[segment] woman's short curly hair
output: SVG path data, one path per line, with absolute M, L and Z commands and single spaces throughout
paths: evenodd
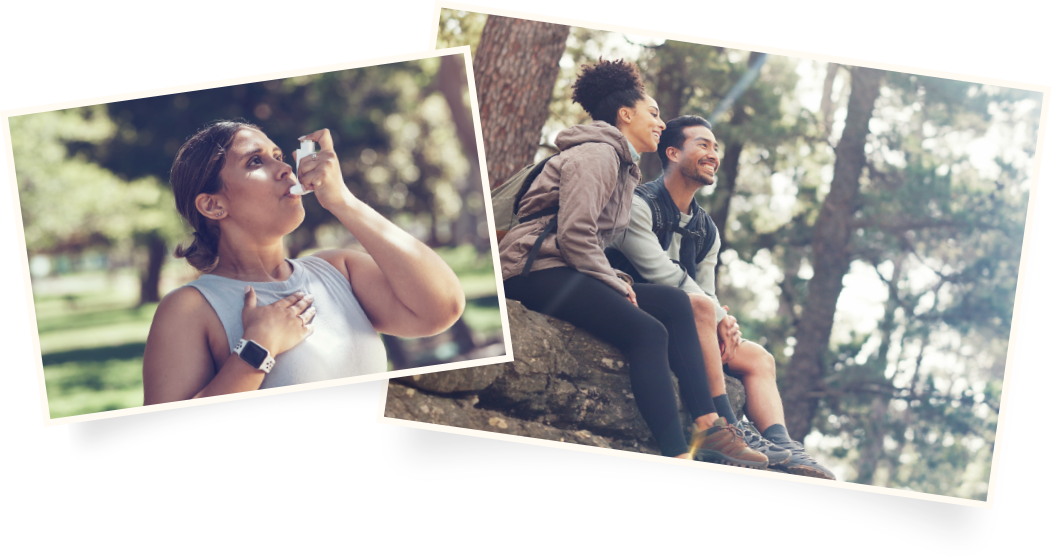
M 592 65 L 585 65 L 573 86 L 572 100 L 580 104 L 593 119 L 616 125 L 617 112 L 622 107 L 632 107 L 640 100 L 644 98 L 645 88 L 638 67 L 633 63 L 622 60 L 611 61 L 600 58 L 598 62 Z

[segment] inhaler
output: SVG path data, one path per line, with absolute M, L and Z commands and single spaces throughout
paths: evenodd
M 298 168 L 301 161 L 306 157 L 314 153 L 315 153 L 313 140 L 302 140 L 301 142 L 300 149 L 296 150 L 296 166 L 297 174 L 295 175 L 297 182 L 290 190 L 290 193 L 298 195 L 303 195 L 313 193 L 313 190 L 307 190 L 299 183 L 298 176 Z

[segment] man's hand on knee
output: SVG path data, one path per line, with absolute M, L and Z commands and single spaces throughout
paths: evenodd
M 717 326 L 717 334 L 719 341 L 722 362 L 725 364 L 734 359 L 738 348 L 742 342 L 741 332 L 736 319 L 728 313 L 720 322 Z M 723 308 L 729 312 L 729 308 L 725 306 Z

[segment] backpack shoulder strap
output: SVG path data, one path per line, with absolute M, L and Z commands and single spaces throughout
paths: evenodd
M 522 198 L 532 185 L 536 179 L 543 170 L 547 162 L 559 153 L 556 153 L 534 164 L 527 174 L 522 183 L 516 196 L 513 206 L 513 210 L 514 214 L 518 214 Z
M 705 237 L 702 245 L 696 256 L 695 264 L 700 263 L 707 255 L 715 243 L 718 233 L 717 227 L 709 214 L 707 212 L 703 214 L 703 226 L 705 230 Z

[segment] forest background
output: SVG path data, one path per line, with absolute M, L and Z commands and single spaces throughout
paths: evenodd
M 723 154 L 717 184 L 699 191 L 698 201 L 713 216 L 724 240 L 718 271 L 718 295 L 738 318 L 746 337 L 763 344 L 776 358 L 789 429 L 846 481 L 986 500 L 1042 99 L 1037 92 L 863 68 L 445 9 L 440 16 L 437 47 L 472 45 L 490 184 L 496 186 L 525 164 L 551 153 L 557 131 L 589 120 L 569 99 L 569 88 L 580 65 L 604 58 L 628 58 L 639 65 L 665 119 L 694 113 L 711 119 Z M 640 164 L 647 181 L 661 173 L 656 155 L 645 155 Z
M 384 338 L 391 370 L 504 354 L 503 338 L 485 211 L 480 167 L 463 54 L 447 56 L 11 117 L 10 129 L 50 414 L 52 419 L 142 405 L 142 355 L 156 303 L 169 291 L 197 278 L 199 272 L 171 254 L 176 244 L 189 242 L 189 230 L 177 212 L 168 180 L 173 158 L 184 140 L 212 120 L 242 118 L 256 124 L 288 154 L 300 146 L 296 138 L 317 129 L 329 128 L 350 191 L 436 250 L 455 270 L 469 300 L 464 316 L 447 332 L 424 339 Z M 330 248 L 360 248 L 354 238 L 313 196 L 304 196 L 305 222 L 285 240 L 291 258 Z

